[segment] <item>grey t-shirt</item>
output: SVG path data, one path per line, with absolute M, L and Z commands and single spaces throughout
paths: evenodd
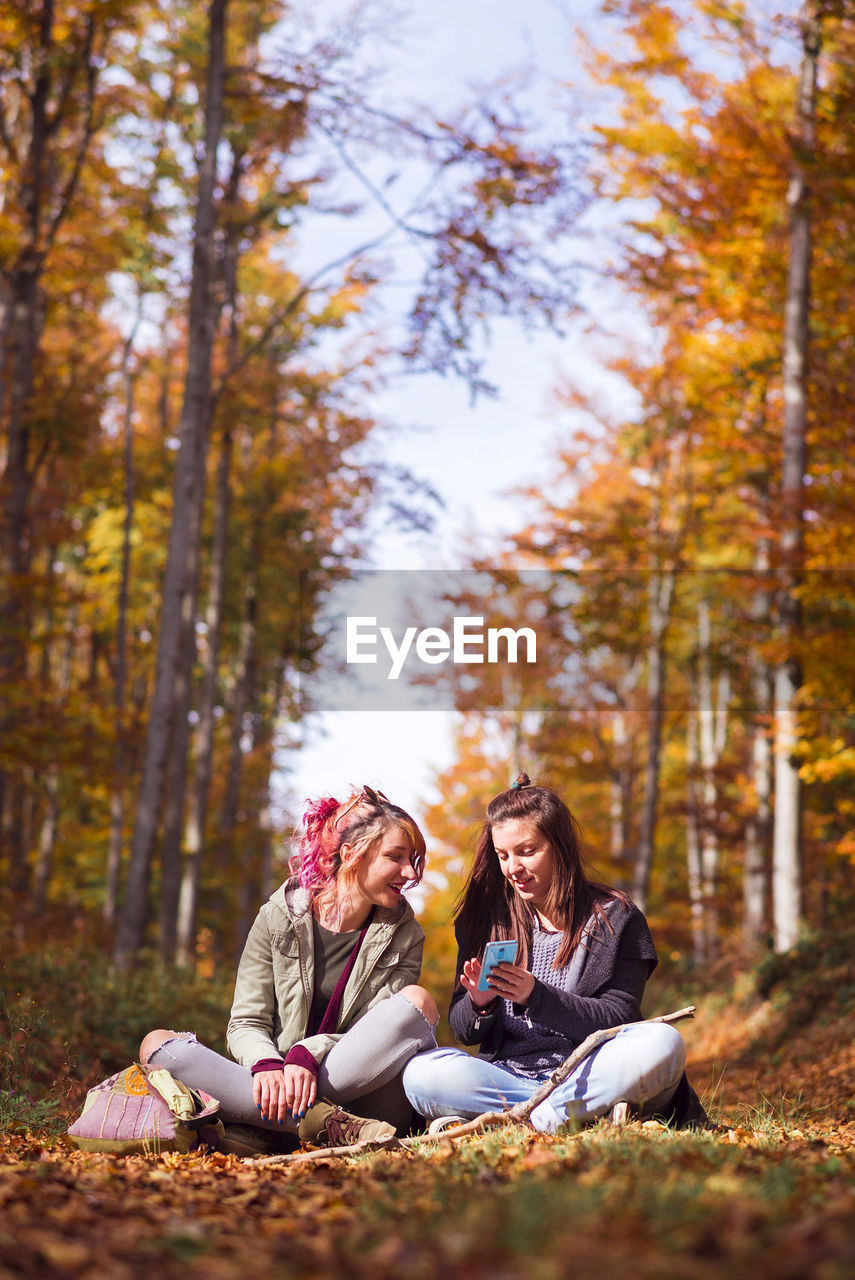
M 313 1019 L 316 1025 L 320 1025 L 338 981 L 342 974 L 361 931 L 360 929 L 337 933 L 327 929 L 313 918 L 314 966 Z

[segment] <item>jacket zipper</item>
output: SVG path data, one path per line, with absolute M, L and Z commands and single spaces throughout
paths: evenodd
M 347 1006 L 343 1004 L 339 1014 L 339 1024 L 343 1023 L 347 1015 L 352 1008 L 371 974 L 376 966 L 376 962 L 389 946 L 394 930 L 389 935 L 381 949 L 378 952 L 375 961 L 367 970 L 359 985 L 353 992 Z M 387 925 L 382 926 L 385 930 L 389 931 L 391 926 Z
M 298 963 L 301 981 L 301 985 L 304 1003 L 304 1022 L 305 1030 L 303 1036 L 307 1035 L 309 1031 L 308 1021 L 309 1021 L 310 1006 L 309 1002 L 307 974 L 304 963 L 303 951 L 300 942 L 299 930 L 295 928 L 294 933 L 298 951 Z

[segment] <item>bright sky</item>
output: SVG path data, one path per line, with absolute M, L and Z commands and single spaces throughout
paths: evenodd
M 476 535 L 482 544 L 520 523 L 519 503 L 506 493 L 512 486 L 548 475 L 548 459 L 559 428 L 550 411 L 550 397 L 561 369 L 585 378 L 579 340 L 547 333 L 527 337 L 518 326 L 504 321 L 494 332 L 487 355 L 487 377 L 499 387 L 499 396 L 472 404 L 463 383 L 432 377 L 413 378 L 382 397 L 376 407 L 386 419 L 403 425 L 387 442 L 390 460 L 404 464 L 438 490 L 447 505 L 431 536 L 382 535 L 373 555 L 374 567 L 404 569 L 458 567 L 465 559 L 464 544 Z M 592 0 L 526 0 L 431 0 L 430 5 L 414 7 L 413 35 L 394 57 L 397 70 L 390 86 L 400 85 L 401 99 L 426 99 L 442 104 L 460 101 L 470 85 L 491 81 L 525 62 L 534 70 L 532 97 L 546 137 L 563 137 L 569 128 L 566 93 L 559 84 L 575 79 L 574 25 L 590 17 Z M 416 811 L 433 795 L 432 774 L 452 761 L 453 714 L 448 712 L 338 711 L 312 717 L 304 732 L 304 747 L 294 755 L 292 770 L 283 779 L 283 798 L 299 804 L 305 796 L 329 793 L 341 796 L 352 782 L 379 785 L 392 799 Z
M 460 568 L 474 539 L 482 550 L 524 522 L 520 501 L 508 492 L 527 481 L 547 485 L 562 424 L 553 411 L 553 393 L 559 377 L 586 390 L 594 390 L 623 411 L 632 411 L 629 393 L 600 370 L 578 323 L 564 334 L 526 335 L 518 325 L 504 322 L 494 327 L 484 375 L 499 388 L 498 397 L 472 404 L 463 383 L 433 377 L 411 378 L 370 406 L 397 429 L 384 443 L 385 457 L 408 467 L 439 491 L 446 505 L 430 537 L 383 532 L 373 549 L 371 567 L 386 569 Z M 575 126 L 569 109 L 572 93 L 583 116 L 602 109 L 602 98 L 591 99 L 578 59 L 576 29 L 580 28 L 598 44 L 612 38 L 593 0 L 400 0 L 414 15 L 398 49 L 390 52 L 387 88 L 392 104 L 421 100 L 436 103 L 440 110 L 465 100 L 467 90 L 526 64 L 533 74 L 527 104 L 535 109 L 541 140 L 562 141 Z M 305 795 L 344 794 L 351 782 L 377 785 L 396 801 L 418 813 L 423 801 L 435 799 L 434 774 L 452 762 L 453 712 L 339 711 L 315 716 L 301 727 L 303 747 L 290 755 L 293 766 L 283 777 L 283 799 L 296 809 Z M 583 302 L 603 326 L 635 338 L 639 322 L 592 278 Z M 776 12 L 797 13 L 797 3 L 780 5 L 771 0 L 750 0 L 748 8 L 766 33 L 776 29 Z M 315 0 L 315 12 L 324 14 L 347 6 L 347 0 Z M 778 46 L 779 57 L 794 58 L 793 36 Z

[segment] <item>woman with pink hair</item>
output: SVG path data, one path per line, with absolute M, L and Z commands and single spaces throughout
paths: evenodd
M 168 1069 L 176 1078 L 219 1099 L 226 1130 L 225 1149 L 241 1156 L 288 1150 L 299 1140 L 323 1146 L 387 1140 L 408 1129 L 412 1111 L 401 1086 L 401 1071 L 412 1056 L 433 1046 L 438 1010 L 429 992 L 417 985 L 425 936 L 402 893 L 421 879 L 425 860 L 425 841 L 414 819 L 379 792 L 363 786 L 342 803 L 329 796 L 308 805 L 291 875 L 262 906 L 248 936 L 239 966 L 226 1038 L 235 1063 L 197 1042 L 194 1033 L 158 1030 L 148 1033 L 140 1048 L 140 1061 Z

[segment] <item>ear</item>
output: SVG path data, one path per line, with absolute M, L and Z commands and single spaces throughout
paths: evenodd
M 354 861 L 355 847 L 352 843 L 347 842 L 343 842 L 339 849 L 339 855 L 341 862 L 341 866 L 346 867 Z

